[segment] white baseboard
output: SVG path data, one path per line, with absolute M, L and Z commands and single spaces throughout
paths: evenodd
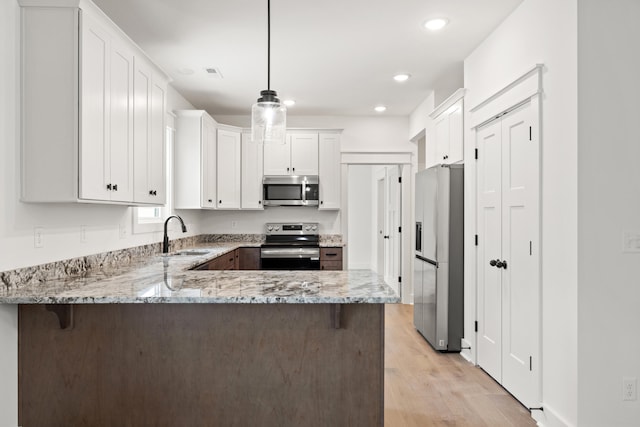
M 575 427 L 574 425 L 568 422 L 561 416 L 551 407 L 548 405 L 543 403 L 542 406 L 544 409 L 543 411 L 535 410 L 531 412 L 532 418 L 536 421 L 538 426 L 543 427 Z
M 460 353 L 461 356 L 470 363 L 474 364 L 475 366 L 475 362 L 473 359 L 473 355 L 470 349 L 463 349 L 466 348 L 472 348 L 471 343 L 463 338 L 461 340 L 461 347 L 464 347 L 463 348 Z

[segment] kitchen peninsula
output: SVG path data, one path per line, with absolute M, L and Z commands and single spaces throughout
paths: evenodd
M 197 255 L 152 255 L 118 268 L 99 268 L 80 275 L 0 290 L 0 304 L 19 304 L 20 373 L 19 420 L 23 427 L 50 425 L 152 425 L 159 426 L 262 425 L 383 425 L 384 304 L 400 302 L 397 296 L 376 273 L 364 271 L 199 271 L 192 268 L 244 245 L 240 243 L 199 244 Z

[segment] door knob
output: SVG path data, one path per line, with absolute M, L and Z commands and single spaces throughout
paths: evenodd
M 498 261 L 496 260 L 490 260 L 489 263 L 492 266 L 496 266 Z

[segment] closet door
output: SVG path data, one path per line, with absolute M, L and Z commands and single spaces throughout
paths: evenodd
M 502 125 L 502 261 L 506 263 L 506 268 L 498 269 L 502 277 L 502 329 L 503 333 L 502 378 L 502 385 L 527 406 L 533 406 L 537 395 L 533 360 L 538 354 L 539 320 L 539 282 L 538 235 L 539 213 L 538 209 L 539 177 L 538 141 L 533 136 L 533 109 L 531 104 L 527 104 L 503 117 Z
M 502 350 L 502 310 L 501 297 L 502 293 L 501 272 L 489 263 L 501 257 L 501 228 L 502 176 L 501 172 L 502 154 L 501 144 L 502 138 L 502 132 L 501 121 L 497 120 L 477 131 L 478 163 L 477 173 L 478 191 L 478 233 L 479 237 L 477 275 L 478 297 L 478 364 L 498 382 L 502 380 L 501 358 Z
M 538 397 L 539 313 L 539 145 L 536 129 L 537 112 L 530 102 L 510 112 L 502 118 L 477 130 L 478 164 L 478 233 L 479 237 L 478 264 L 478 364 L 526 406 L 536 406 Z

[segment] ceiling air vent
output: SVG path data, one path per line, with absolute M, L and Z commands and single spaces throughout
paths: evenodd
M 216 68 L 212 67 L 209 67 L 205 68 L 205 71 L 209 77 L 220 79 L 224 78 L 223 77 L 219 70 Z

